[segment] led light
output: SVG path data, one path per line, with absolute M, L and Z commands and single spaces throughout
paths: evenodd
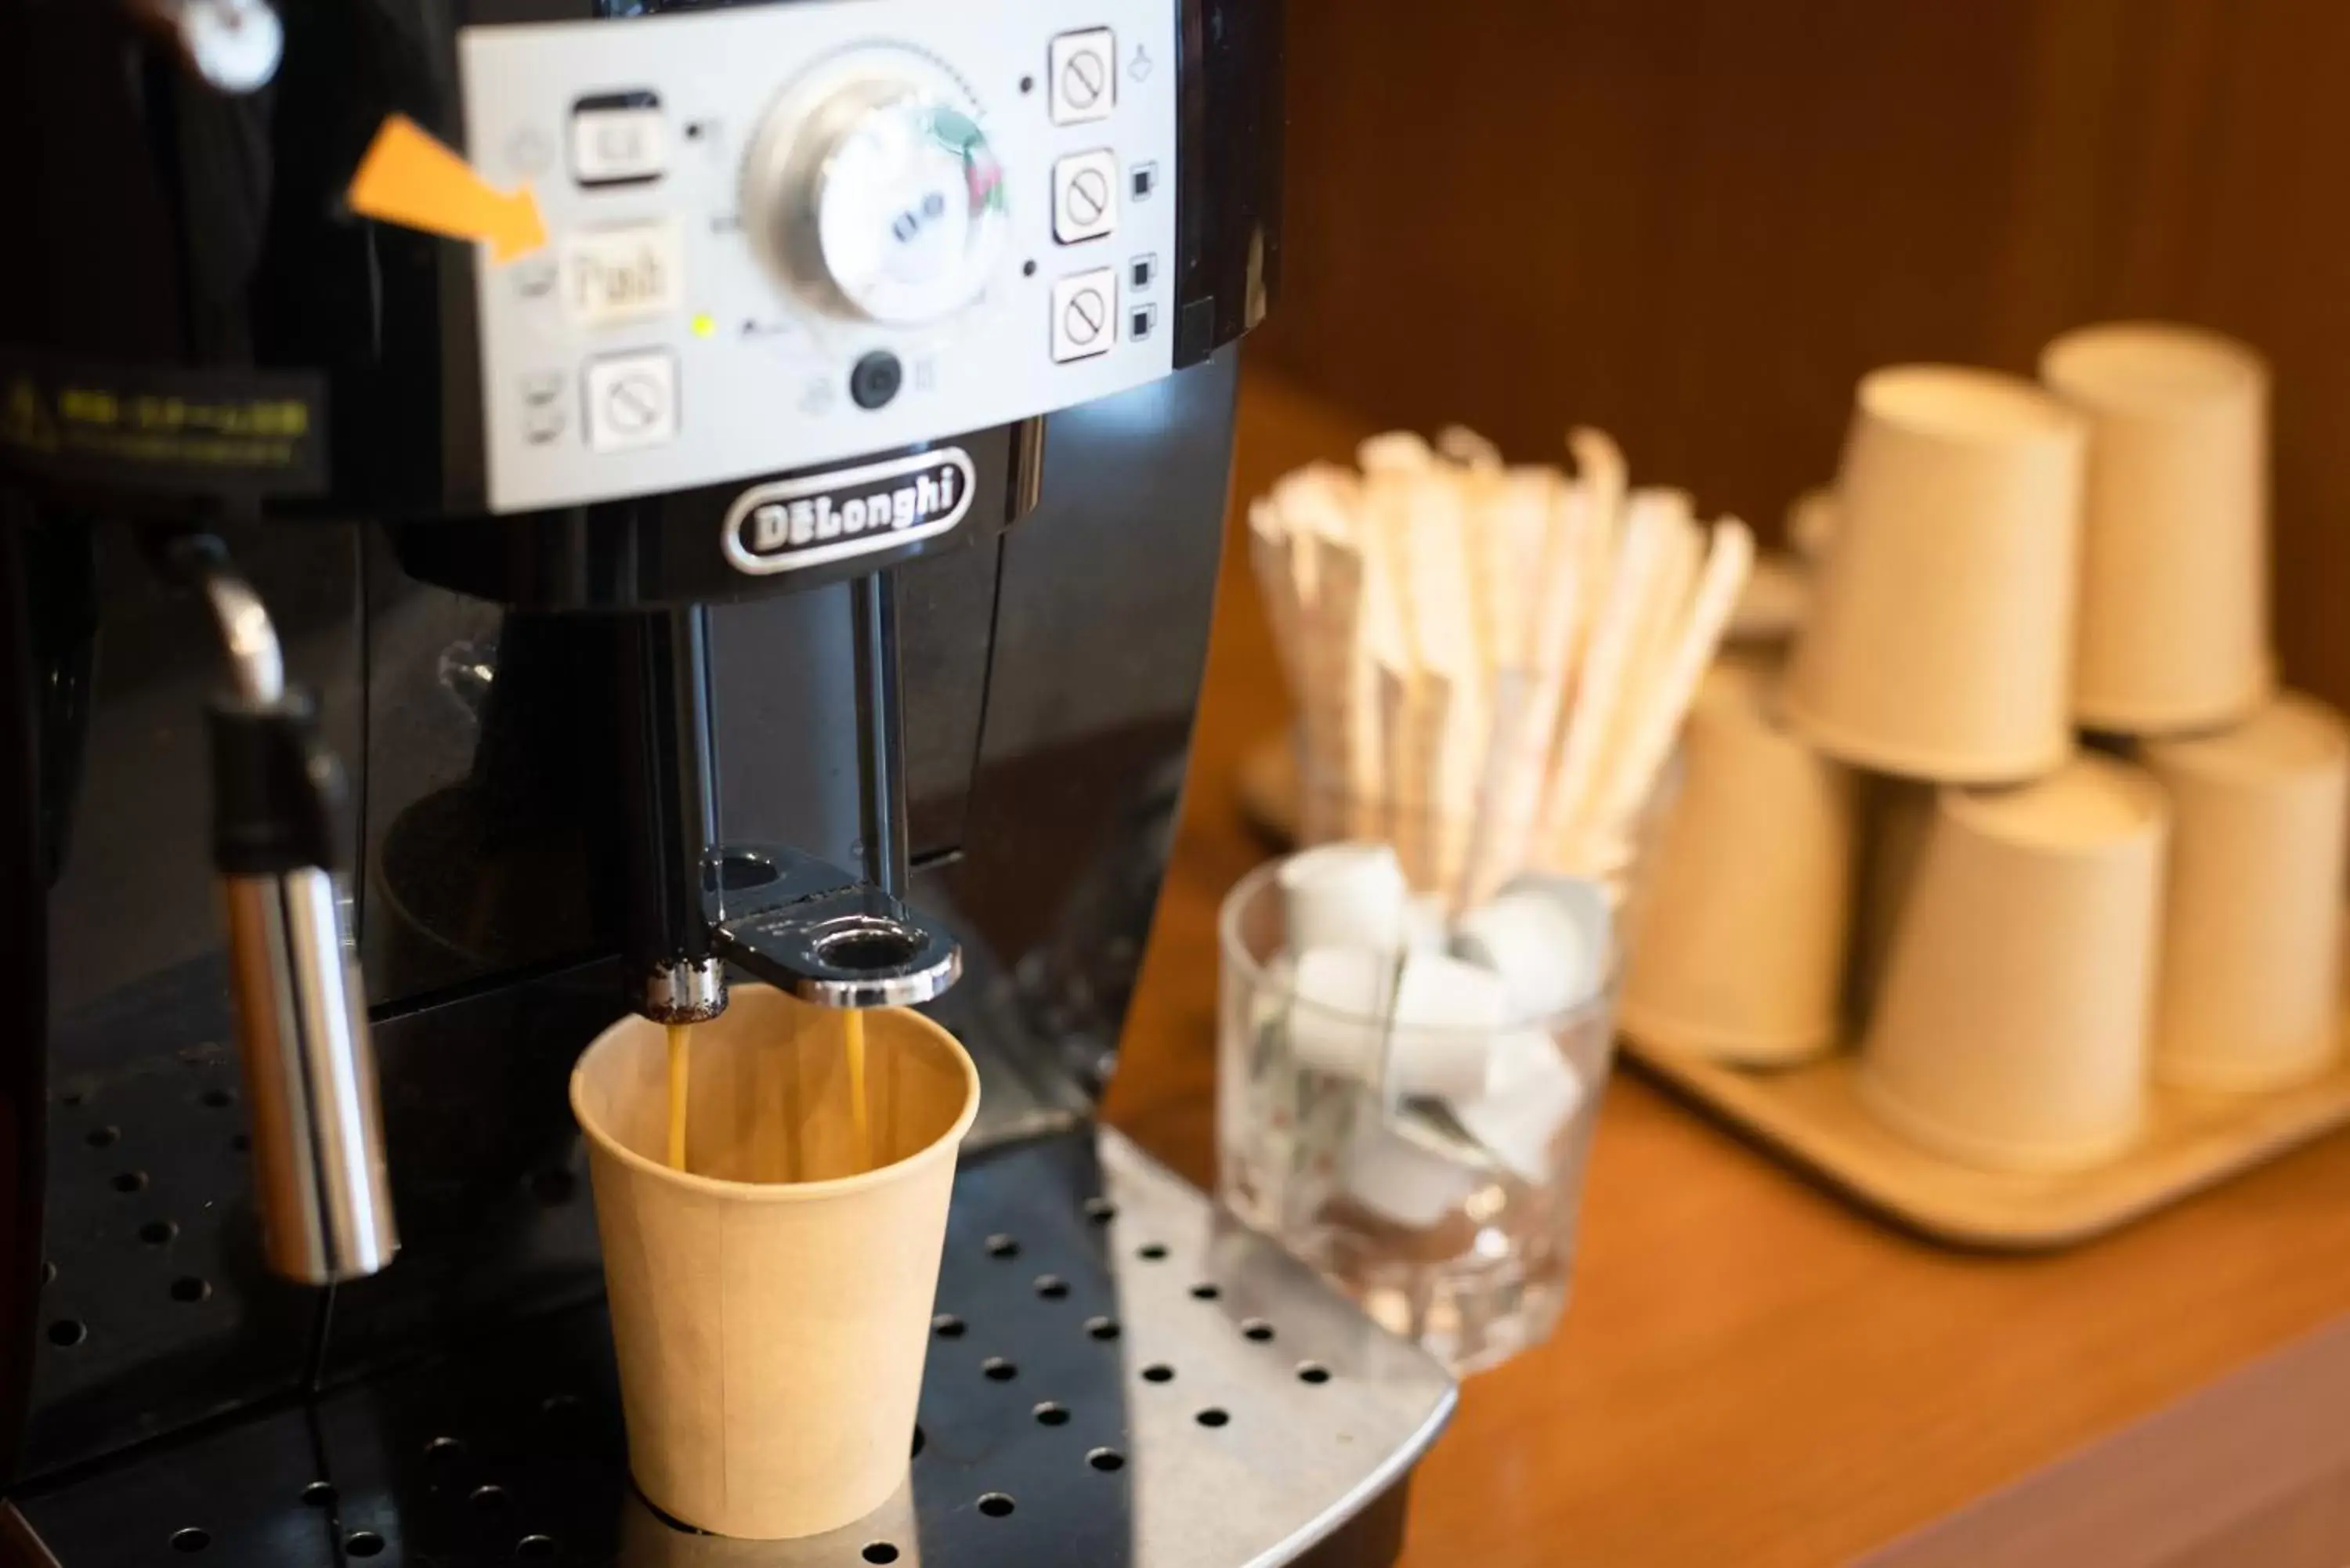
M 715 318 L 708 313 L 697 313 L 691 319 L 691 329 L 696 337 L 706 338 L 712 337 L 716 329 Z

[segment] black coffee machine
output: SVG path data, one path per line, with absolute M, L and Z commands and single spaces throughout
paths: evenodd
M 1237 347 L 1278 286 L 1281 27 L 1277 0 L 0 0 L 0 1438 L 12 1459 L 0 1563 L 1124 1563 L 1389 1561 L 1408 1473 L 1451 1407 L 1447 1379 L 1092 1120 L 1156 898 L 1196 698 L 1229 470 Z M 984 1108 L 958 1185 L 909 1487 L 872 1519 L 807 1542 L 725 1542 L 662 1521 L 629 1490 L 583 1165 L 563 1092 L 572 1058 L 621 1009 L 689 1019 L 723 1008 L 730 970 L 831 1004 L 923 1003 L 982 1063 Z

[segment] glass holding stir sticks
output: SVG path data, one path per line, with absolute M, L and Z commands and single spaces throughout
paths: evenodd
M 1622 454 L 1596 431 L 1568 437 L 1579 471 L 1504 466 L 1488 442 L 1458 429 L 1430 444 L 1405 431 L 1365 441 L 1357 472 L 1322 463 L 1289 475 L 1251 509 L 1253 559 L 1300 720 L 1302 838 L 1316 847 L 1252 874 L 1229 897 L 1223 914 L 1219 1107 L 1221 1196 L 1240 1217 L 1281 1239 L 1392 1326 L 1466 1371 L 1492 1365 L 1548 1334 L 1564 1306 L 1582 1168 L 1610 1056 L 1616 992 L 1640 855 L 1685 715 L 1752 567 L 1752 537 L 1734 518 L 1700 527 L 1685 492 L 1629 487 Z

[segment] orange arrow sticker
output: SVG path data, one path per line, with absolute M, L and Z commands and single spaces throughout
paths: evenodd
M 494 263 L 508 263 L 545 246 L 548 236 L 536 198 L 526 182 L 510 193 L 494 190 L 463 158 L 402 115 L 388 116 L 362 159 L 347 193 L 351 210 L 378 220 L 455 239 L 488 243 Z

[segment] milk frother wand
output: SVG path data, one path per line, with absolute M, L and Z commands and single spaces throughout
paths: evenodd
M 218 538 L 192 533 L 164 540 L 154 554 L 166 576 L 203 593 L 227 657 L 231 686 L 208 710 L 213 797 L 213 854 L 224 909 L 239 1045 L 251 1107 L 254 1168 L 266 1262 L 276 1273 L 301 1282 L 324 1286 L 380 1272 L 400 1250 L 386 1168 L 376 1069 L 362 982 L 344 919 L 348 794 L 341 767 L 322 739 L 313 694 L 286 683 L 281 643 L 264 602 L 234 569 Z

